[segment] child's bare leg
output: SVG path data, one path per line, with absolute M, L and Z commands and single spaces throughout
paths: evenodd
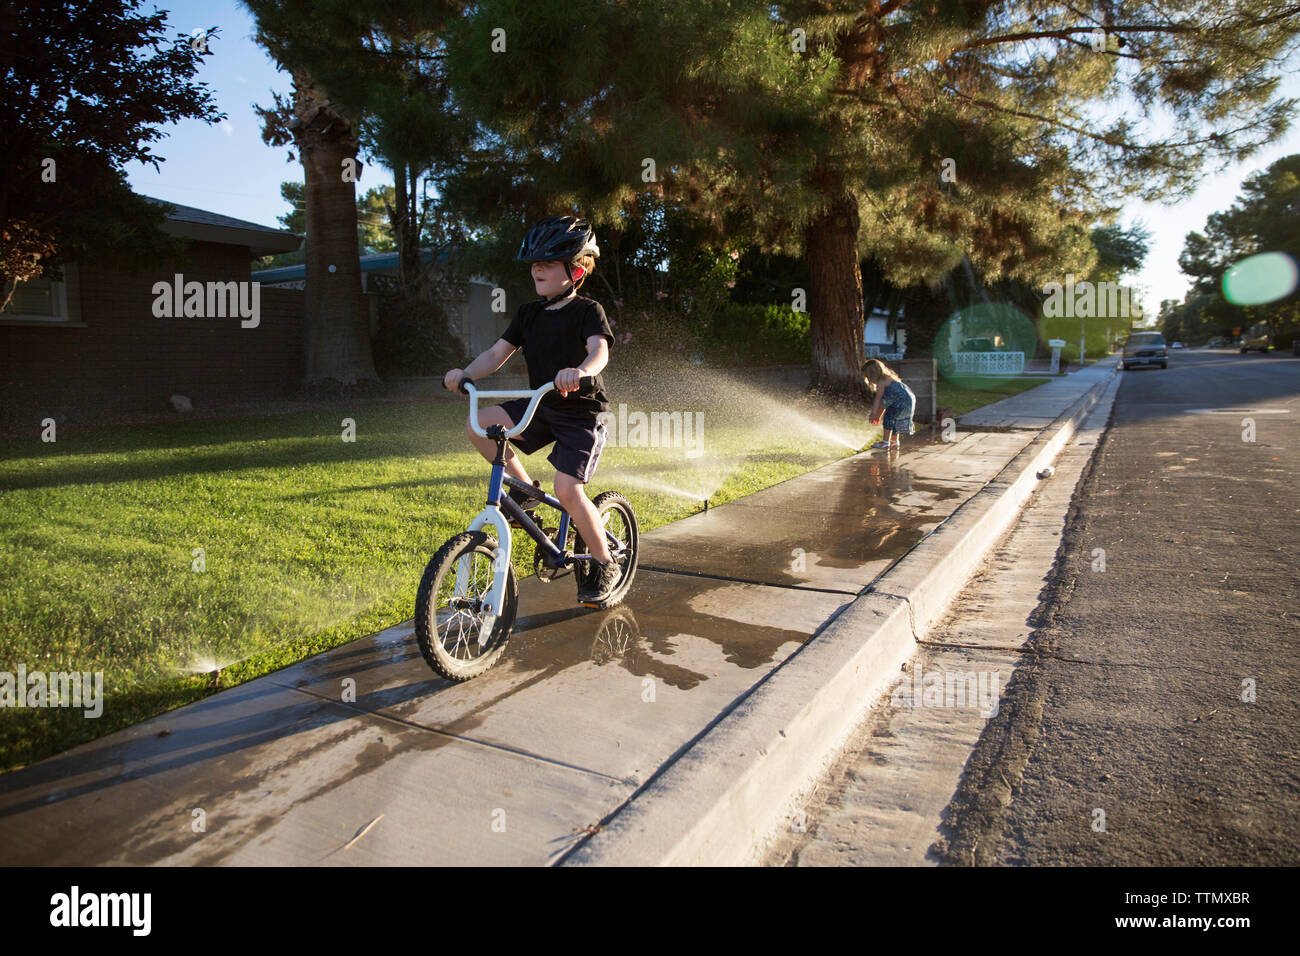
M 507 441 L 504 451 L 505 472 L 528 484 L 532 483 L 512 445 Z M 486 430 L 489 425 L 500 424 L 507 428 L 512 427 L 514 423 L 499 405 L 480 409 L 479 416 L 480 425 Z M 495 441 L 479 435 L 473 431 L 467 418 L 466 433 L 472 443 L 490 463 L 495 457 L 496 449 Z
M 586 495 L 584 485 L 571 475 L 557 471 L 555 477 L 555 494 L 565 509 L 572 517 L 575 525 L 584 542 L 588 545 L 588 552 L 602 563 L 612 563 L 614 559 L 609 550 L 598 511 Z

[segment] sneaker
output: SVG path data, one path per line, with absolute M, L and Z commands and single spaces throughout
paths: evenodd
M 539 501 L 534 498 L 526 498 L 517 489 L 510 487 L 508 491 L 509 497 L 517 503 L 528 517 L 536 523 L 537 519 L 536 511 Z M 519 528 L 523 527 L 512 515 L 508 520 L 509 526 Z M 533 485 L 540 490 L 541 486 L 539 480 L 534 480 Z
M 592 562 L 588 573 L 583 580 L 578 592 L 578 601 L 583 602 L 589 601 L 598 602 L 606 599 L 620 580 L 622 573 L 622 569 L 617 563 L 603 564 L 596 562 Z

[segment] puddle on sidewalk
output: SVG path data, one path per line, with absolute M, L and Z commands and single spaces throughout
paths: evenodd
M 642 539 L 641 562 L 646 566 L 690 574 L 709 575 L 787 587 L 806 587 L 857 593 L 950 514 L 978 486 L 971 483 L 918 478 L 906 467 L 865 456 L 824 470 L 811 480 L 794 479 L 656 530 Z

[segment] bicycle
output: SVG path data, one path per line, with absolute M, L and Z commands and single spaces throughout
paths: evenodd
M 462 378 L 459 388 L 471 400 L 470 425 L 477 434 L 496 441 L 496 452 L 491 465 L 486 506 L 463 532 L 447 540 L 429 561 L 418 589 L 414 616 L 419 649 L 432 670 L 453 681 L 464 681 L 480 675 L 496 664 L 504 652 L 515 622 L 518 593 L 511 555 L 510 517 L 536 544 L 534 572 L 545 584 L 572 573 L 580 586 L 580 573 L 594 560 L 558 499 L 505 473 L 505 442 L 528 427 L 542 397 L 556 387 L 553 381 L 531 391 L 480 391 L 471 379 Z M 637 568 L 639 530 L 635 512 L 626 497 L 608 490 L 594 499 L 610 552 L 622 571 L 613 589 L 599 601 L 580 601 L 584 606 L 601 609 L 617 606 L 630 590 Z M 532 398 L 519 422 L 509 429 L 497 424 L 484 429 L 479 421 L 478 398 Z M 556 528 L 540 528 L 503 488 L 511 488 L 560 512 Z M 580 388 L 594 384 L 593 376 L 580 378 Z M 484 529 L 495 530 L 495 541 Z

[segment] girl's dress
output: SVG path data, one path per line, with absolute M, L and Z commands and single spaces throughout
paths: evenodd
M 906 385 L 900 382 L 890 381 L 884 391 L 882 401 L 882 424 L 884 429 L 902 435 L 914 435 L 914 428 L 912 417 L 915 407 L 915 395 Z

